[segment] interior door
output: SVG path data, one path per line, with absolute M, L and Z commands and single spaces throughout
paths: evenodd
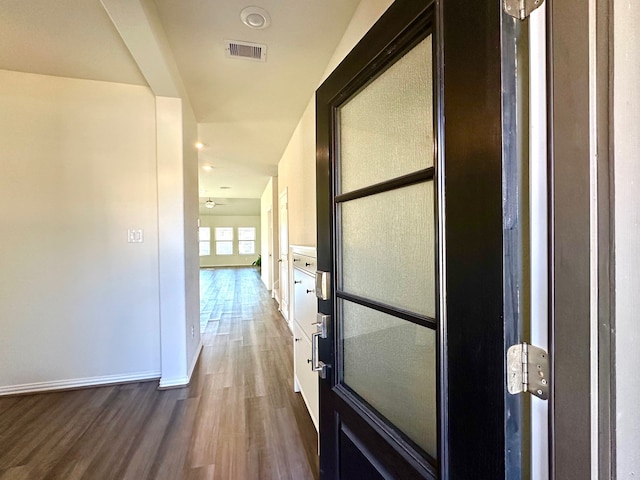
M 266 276 L 266 282 L 268 289 L 272 291 L 273 295 L 274 283 L 274 276 L 273 241 L 273 211 L 270 207 L 267 212 L 267 216 L 268 238 L 267 243 L 268 257 L 266 260 L 266 267 L 267 271 Z
M 289 259 L 288 252 L 289 248 L 288 231 L 288 194 L 286 190 L 280 194 L 279 201 L 279 230 L 279 275 L 280 311 L 291 328 L 291 324 L 289 318 Z
M 502 37 L 504 19 L 500 1 L 463 1 L 397 0 L 317 91 L 317 154 L 318 270 L 327 272 L 331 287 L 319 299 L 319 313 L 329 316 L 325 335 L 319 336 L 313 366 L 320 371 L 320 478 L 399 478 L 502 479 L 518 473 L 518 468 L 507 467 L 507 451 L 522 449 L 517 419 L 505 420 L 519 411 L 506 401 L 504 364 L 506 331 L 513 332 L 517 318 L 505 314 L 504 252 L 505 210 L 503 206 L 503 161 L 508 153 L 504 131 L 512 126 L 503 118 Z

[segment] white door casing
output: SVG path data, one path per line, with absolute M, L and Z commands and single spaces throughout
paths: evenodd
M 279 284 L 280 302 L 280 311 L 287 322 L 290 323 L 289 316 L 289 257 L 288 252 L 289 248 L 288 231 L 288 192 L 286 188 L 279 196 L 279 261 L 280 282 Z
M 266 259 L 263 259 L 264 263 L 263 268 L 266 268 L 266 277 L 265 279 L 268 289 L 272 291 L 272 298 L 273 296 L 273 291 L 275 287 L 274 282 L 274 277 L 273 273 L 275 268 L 275 262 L 273 254 L 273 209 L 269 208 L 267 212 L 267 225 L 268 231 L 267 250 L 268 254 Z

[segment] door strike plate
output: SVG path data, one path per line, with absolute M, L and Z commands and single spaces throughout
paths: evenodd
M 518 19 L 523 20 L 528 17 L 530 13 L 543 4 L 543 0 L 504 0 L 504 9 L 507 14 Z
M 526 391 L 542 399 L 547 400 L 549 396 L 549 361 L 548 354 L 545 350 L 525 343 L 510 346 L 507 353 L 507 384 L 509 393 L 514 394 L 522 393 Z
M 316 271 L 315 282 L 315 289 L 316 297 L 321 300 L 328 300 L 330 297 L 330 287 L 329 272 L 321 271 Z

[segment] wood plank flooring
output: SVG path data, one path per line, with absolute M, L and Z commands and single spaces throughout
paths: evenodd
M 158 392 L 156 381 L 61 392 L 0 398 L 0 480 L 47 479 L 133 479 L 201 480 L 210 479 L 315 479 L 318 475 L 317 436 L 301 396 L 293 392 L 292 351 L 291 334 L 254 269 L 206 269 L 200 273 L 208 283 L 206 304 L 211 305 L 210 318 L 203 338 L 204 348 L 189 387 Z

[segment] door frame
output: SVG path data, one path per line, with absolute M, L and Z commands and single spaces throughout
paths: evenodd
M 548 111 L 548 154 L 550 182 L 549 216 L 553 221 L 550 226 L 550 304 L 549 311 L 551 343 L 554 352 L 551 356 L 550 439 L 550 479 L 573 478 L 609 479 L 615 476 L 615 384 L 613 331 L 614 327 L 614 247 L 612 154 L 610 147 L 610 130 L 613 124 L 610 102 L 610 35 L 610 0 L 594 2 L 587 0 L 550 0 L 547 5 Z
M 274 263 L 273 248 L 274 244 L 273 239 L 273 229 L 274 225 L 273 214 L 273 206 L 267 209 L 267 228 L 268 232 L 267 247 L 267 257 L 266 261 L 267 269 L 267 275 L 266 281 L 268 289 L 272 292 L 273 297 L 274 281 Z
M 288 226 L 289 222 L 288 207 L 288 188 L 287 187 L 278 195 L 278 244 L 279 300 L 279 310 L 292 331 L 292 322 L 290 312 L 291 290 L 290 280 L 291 281 L 289 258 L 289 235 Z M 283 242 L 282 233 L 283 226 L 286 231 L 286 244 Z M 287 216 L 283 217 L 282 213 L 283 205 Z M 283 279 L 287 283 L 283 286 Z

